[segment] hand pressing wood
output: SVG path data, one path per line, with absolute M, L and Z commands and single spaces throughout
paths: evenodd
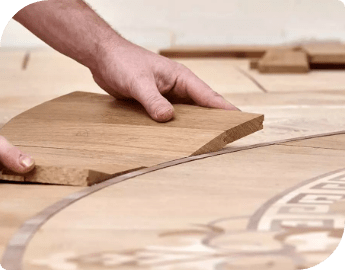
M 112 96 L 79 92 L 75 92 L 42 104 L 16 117 L 3 127 L 0 133 L 23 151 L 27 152 L 35 158 L 37 166 L 36 170 L 31 174 L 27 175 L 25 181 L 72 185 L 90 185 L 108 179 L 114 175 L 144 167 L 148 167 L 165 162 L 189 156 L 202 154 L 220 150 L 227 144 L 262 129 L 263 115 L 252 114 L 235 111 L 230 111 L 178 104 L 174 105 L 176 116 L 172 121 L 165 123 L 158 123 L 151 119 L 144 109 L 139 103 L 132 101 L 125 102 L 116 100 Z

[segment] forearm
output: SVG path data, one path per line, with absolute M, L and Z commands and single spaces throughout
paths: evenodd
M 26 7 L 17 13 L 14 18 L 41 39 L 56 50 L 86 66 L 92 70 L 97 68 L 98 60 L 100 56 L 106 49 L 107 44 L 111 41 L 113 46 L 127 41 L 122 38 L 101 18 L 85 3 L 80 0 L 49 0 L 32 4 Z
M 189 103 L 193 102 L 201 106 L 233 110 L 238 109 L 214 91 L 187 68 L 169 59 L 153 53 L 127 41 L 121 37 L 82 0 L 49 0 L 30 5 L 16 14 L 14 18 L 52 47 L 89 68 L 97 84 L 107 92 L 117 98 L 134 98 L 142 104 L 153 119 L 160 122 L 168 121 L 174 117 L 174 108 L 167 98 Z

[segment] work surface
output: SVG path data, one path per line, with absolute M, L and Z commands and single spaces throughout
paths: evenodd
M 3 257 L 1 263 L 7 270 L 126 269 L 267 269 L 292 270 L 313 266 L 327 258 L 335 249 L 341 238 L 344 226 L 345 132 L 345 71 L 314 71 L 305 75 L 264 75 L 250 70 L 248 60 L 194 59 L 178 59 L 243 111 L 265 114 L 265 129 L 231 144 L 219 152 L 206 156 L 199 156 L 159 165 L 148 170 L 132 172 L 89 188 L 0 183 L 0 253 Z M 88 71 L 64 57 L 52 52 L 33 51 L 22 69 L 25 52 L 2 51 L 0 61 L 0 79 L 3 89 L 0 94 L 0 122 L 4 124 L 23 111 L 52 98 L 78 90 L 103 93 L 92 81 Z

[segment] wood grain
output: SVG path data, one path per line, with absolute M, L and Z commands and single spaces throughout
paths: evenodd
M 274 49 L 276 50 L 271 50 L 267 51 L 263 57 L 259 60 L 258 65 L 258 70 L 262 73 L 305 73 L 309 72 L 309 65 L 307 55 L 305 52 L 296 51 L 288 50 L 280 50 Z
M 332 190 L 328 188 L 343 184 L 345 173 L 344 166 L 345 158 L 344 151 L 330 147 L 320 148 L 285 145 L 273 145 L 223 155 L 187 163 L 142 175 L 99 191 L 75 203 L 56 215 L 45 224 L 33 238 L 26 250 L 24 261 L 25 270 L 53 268 L 59 270 L 68 265 L 75 268 L 99 269 L 104 266 L 123 268 L 130 265 L 130 269 L 160 269 L 164 266 L 170 269 L 218 269 L 219 265 L 228 265 L 232 269 L 254 269 L 258 265 L 264 269 L 304 269 L 320 263 L 332 253 L 339 243 L 343 232 L 344 210 L 332 213 L 330 206 L 340 204 L 345 195 L 344 190 Z M 338 135 L 335 140 L 344 143 L 343 135 Z M 303 203 L 303 198 L 310 198 L 308 204 Z M 294 249 L 283 249 L 287 245 Z
M 31 172 L 24 175 L 19 175 L 12 172 L 6 169 L 3 170 L 3 174 L 0 178 L 2 180 L 17 182 L 41 183 L 45 184 L 45 183 L 49 184 L 53 183 L 62 185 L 77 186 L 87 186 L 101 182 L 115 175 L 111 175 L 106 173 L 94 171 L 92 170 L 79 168 L 65 167 L 44 166 L 36 165 L 34 169 Z M 56 179 L 60 179 L 58 183 L 56 183 Z
M 160 221 L 153 225 L 160 224 L 166 218 L 168 223 L 172 220 L 186 220 L 185 224 L 179 223 L 174 229 L 182 224 L 181 230 L 199 235 L 204 232 L 203 227 L 188 227 L 199 219 L 199 214 L 205 205 L 207 216 L 222 206 L 223 212 L 219 211 L 219 216 L 230 217 L 238 213 L 238 219 L 230 219 L 219 224 L 235 230 L 245 228 L 247 222 L 240 216 L 258 208 L 258 197 L 261 202 L 301 180 L 300 175 L 305 179 L 335 168 L 343 167 L 343 155 L 338 157 L 329 154 L 339 152 L 320 148 L 334 148 L 341 145 L 332 137 L 316 141 L 309 140 L 304 145 L 288 149 L 284 146 L 274 152 L 258 151 L 255 158 L 247 151 L 241 155 L 231 156 L 223 160 L 210 158 L 195 166 L 181 168 L 154 175 L 150 174 L 141 179 L 132 191 L 130 186 L 123 187 L 127 194 L 122 195 L 122 188 L 115 192 L 109 191 L 109 202 L 100 198 L 92 201 L 92 210 L 86 211 L 90 218 L 108 214 L 114 209 L 114 224 L 123 217 L 130 224 L 135 224 L 139 220 Z M 306 74 L 274 75 L 265 75 L 249 71 L 248 59 L 219 59 L 190 59 L 181 61 L 211 83 L 215 90 L 222 92 L 228 100 L 245 111 L 252 111 L 265 114 L 265 130 L 245 138 L 250 144 L 339 130 L 344 127 L 345 76 L 343 71 L 319 71 Z M 0 63 L 1 67 L 0 80 L 5 91 L 0 91 L 0 115 L 3 124 L 15 115 L 56 96 L 80 89 L 93 91 L 97 90 L 97 86 L 92 86 L 88 73 L 79 70 L 76 64 L 55 53 L 34 51 L 26 71 L 21 72 L 21 65 L 24 52 L 19 53 L 18 62 L 15 54 L 5 52 L 1 49 Z M 102 258 L 103 250 L 115 252 L 152 243 L 157 236 L 152 230 L 117 230 L 110 225 L 104 237 L 100 238 L 101 232 L 95 229 L 101 222 L 90 224 L 89 231 L 74 229 L 48 231 L 45 235 L 45 226 L 41 231 L 43 241 L 28 250 L 25 269 L 46 270 L 51 268 L 37 264 L 37 260 L 48 260 L 54 255 L 69 248 L 81 253 L 76 255 L 82 265 L 80 269 L 107 268 L 96 264 Z M 12 237 L 24 222 L 55 202 L 80 190 L 79 187 L 48 185 L 15 184 L 0 181 L 0 256 Z M 293 261 L 277 255 L 260 257 L 255 251 L 252 257 L 244 256 L 237 259 L 228 269 L 296 269 Z M 254 245 L 248 247 L 269 247 L 273 244 L 271 234 L 237 234 L 227 242 L 236 243 L 245 247 L 254 239 Z M 267 88 L 270 93 L 262 93 L 254 89 L 243 79 L 237 79 L 242 75 L 229 67 L 239 67 L 247 72 Z M 69 150 L 32 147 L 24 147 L 29 151 L 47 152 L 46 156 L 55 155 L 56 160 L 67 159 L 66 164 L 74 162 L 77 158 L 67 158 Z M 169 246 L 172 242 L 185 245 L 184 239 L 169 238 L 166 243 L 164 235 L 158 235 L 158 241 L 165 246 Z M 307 262 L 312 266 L 328 257 L 332 250 L 309 255 L 316 260 L 315 263 Z M 109 162 L 97 163 L 105 155 L 101 153 L 92 160 L 98 166 L 108 167 Z M 94 151 L 78 152 L 78 159 L 87 159 L 94 154 Z M 155 213 L 146 219 L 141 218 L 150 210 L 157 210 L 160 220 L 154 217 Z M 72 219 L 78 219 L 82 214 L 77 211 L 72 213 Z M 147 209 L 146 213 L 136 212 L 136 206 Z M 180 213 L 169 205 L 182 205 Z M 84 265 L 88 258 L 95 258 L 91 265 Z M 94 254 L 93 246 L 102 249 L 99 254 Z M 185 249 L 187 256 L 193 250 L 193 246 Z M 62 245 L 46 249 L 53 242 Z M 194 198 L 198 200 L 194 207 L 190 209 Z M 345 209 L 342 205 L 331 205 L 338 209 Z M 324 153 L 324 157 L 317 160 L 319 153 Z M 106 264 L 112 257 L 106 254 Z M 56 256 L 57 260 L 64 261 L 64 257 Z M 297 156 L 295 164 L 286 161 L 292 161 Z M 187 204 L 183 203 L 186 198 L 190 198 Z M 89 250 L 93 255 L 87 256 Z M 203 259 L 201 267 L 206 264 Z M 58 65 L 58 73 L 54 70 Z
M 176 116 L 174 120 L 164 124 L 156 122 L 150 118 L 140 104 L 136 102 L 115 101 L 111 96 L 81 92 L 76 92 L 42 104 L 16 117 L 3 127 L 1 134 L 21 149 L 33 155 L 38 165 L 45 169 L 43 174 L 41 167 L 36 171 L 45 177 L 30 176 L 25 180 L 38 182 L 75 185 L 90 185 L 122 172 L 143 167 L 147 167 L 167 161 L 187 156 L 201 154 L 219 150 L 229 143 L 262 129 L 263 115 L 204 108 L 189 105 L 175 104 Z M 95 172 L 101 177 L 94 177 Z M 71 176 L 66 178 L 70 172 Z

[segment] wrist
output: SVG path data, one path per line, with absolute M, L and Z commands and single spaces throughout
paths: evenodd
M 114 52 L 119 50 L 120 47 L 125 47 L 128 41 L 123 38 L 112 29 L 108 29 L 111 30 L 106 32 L 108 33 L 103 33 L 98 37 L 93 49 L 91 55 L 87 60 L 84 65 L 89 68 L 92 72 L 96 72 L 98 73 L 100 69 L 105 65 L 106 59 L 109 59 L 109 55 L 114 53 Z

